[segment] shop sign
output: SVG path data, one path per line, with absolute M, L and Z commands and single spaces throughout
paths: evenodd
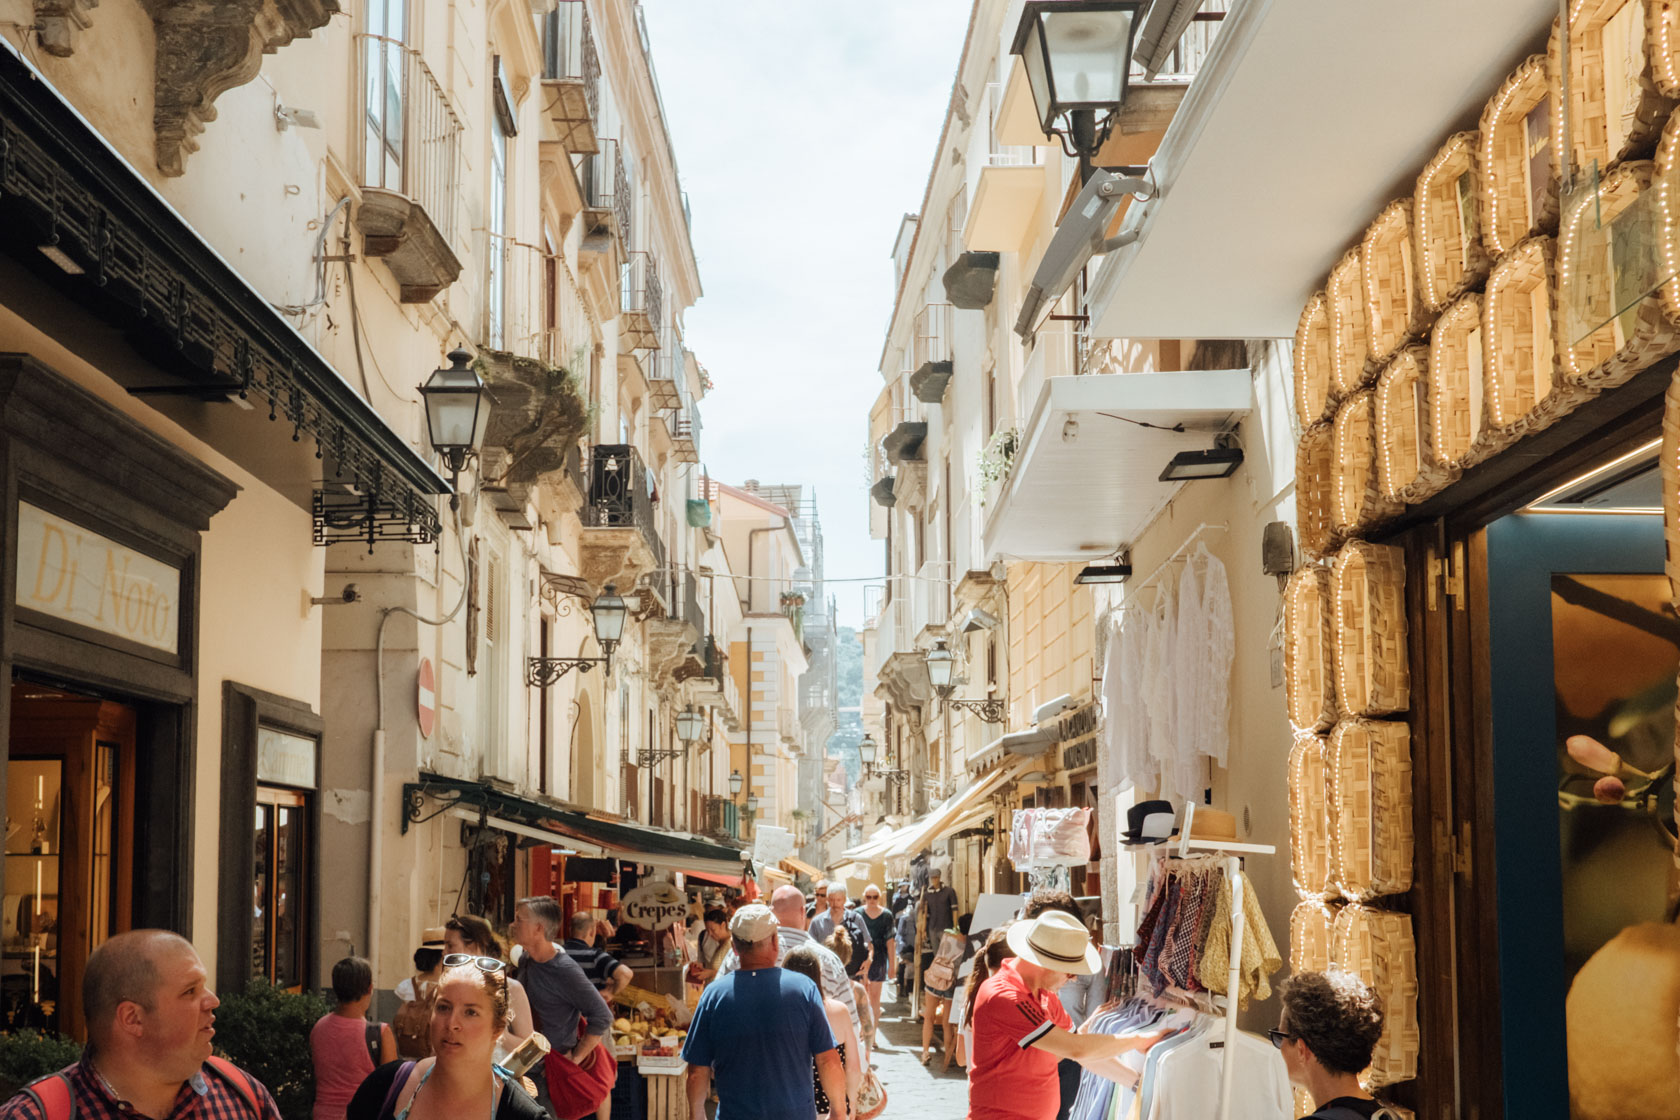
M 316 788 L 316 740 L 267 726 L 259 726 L 257 732 L 257 777 L 259 782 L 311 789 Z
M 1099 721 L 1099 713 L 1097 704 L 1092 702 L 1061 718 L 1058 725 L 1057 738 L 1064 743 L 1094 735 Z
M 623 920 L 642 928 L 657 930 L 668 928 L 685 917 L 688 910 L 686 896 L 672 884 L 664 882 L 653 882 L 639 886 L 624 896 L 620 907 Z
M 30 504 L 18 502 L 16 606 L 172 654 L 178 652 L 180 570 Z
M 417 700 L 416 713 L 418 726 L 422 737 L 429 738 L 434 730 L 436 709 L 434 670 L 429 659 L 422 657 L 419 662 L 417 676 Z
M 1070 771 L 1095 765 L 1097 761 L 1097 742 L 1094 736 L 1075 743 L 1066 744 L 1062 750 L 1061 770 Z

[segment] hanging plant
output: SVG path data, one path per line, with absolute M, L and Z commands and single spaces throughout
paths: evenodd
M 985 491 L 1009 476 L 1019 444 L 1020 432 L 1016 427 L 996 432 L 987 443 L 977 460 L 976 471 L 981 481 L 981 506 L 985 504 Z

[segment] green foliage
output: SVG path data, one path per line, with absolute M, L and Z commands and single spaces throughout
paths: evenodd
M 40 1077 L 64 1068 L 78 1060 L 82 1048 L 75 1041 L 59 1035 L 29 1030 L 22 1030 L 10 1033 L 0 1033 L 0 1100 L 8 1099 L 24 1085 Z
M 293 993 L 254 979 L 239 993 L 224 995 L 216 1014 L 216 1050 L 258 1079 L 273 1095 L 285 1120 L 309 1120 L 314 1084 L 309 1038 L 314 1024 L 333 1007 L 317 992 Z
M 977 460 L 977 473 L 981 481 L 982 506 L 984 502 L 984 490 L 1008 476 L 1019 445 L 1020 435 L 1018 428 L 1010 428 L 996 433 L 988 442 Z

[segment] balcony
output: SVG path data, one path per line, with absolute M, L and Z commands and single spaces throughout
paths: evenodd
M 552 302 L 556 281 L 556 258 L 540 249 L 504 235 L 483 232 L 479 234 L 485 269 L 480 339 L 483 348 L 518 357 L 536 360 L 550 367 L 561 367 L 566 359 L 557 324 L 557 309 Z
M 561 0 L 554 10 L 543 17 L 544 70 L 542 84 L 547 114 L 567 152 L 580 155 L 596 153 L 600 148 L 595 126 L 599 118 L 600 65 L 584 0 Z
M 459 183 L 461 124 L 438 81 L 416 52 L 399 41 L 362 33 L 357 37 L 364 92 L 361 197 L 353 221 L 363 236 L 364 255 L 382 260 L 399 284 L 401 302 L 425 304 L 453 284 L 463 268 L 452 248 Z
M 615 266 L 622 266 L 630 243 L 632 201 L 628 179 L 618 142 L 612 139 L 601 139 L 597 153 L 586 155 L 582 162 L 580 179 L 584 200 L 582 253 L 606 256 Z
M 617 444 L 593 446 L 584 472 L 589 484 L 587 500 L 580 514 L 583 530 L 580 546 L 582 575 L 598 587 L 612 581 L 622 590 L 633 586 L 638 578 L 666 567 L 665 546 L 657 531 L 651 476 L 633 446 Z
M 778 709 L 776 723 L 778 737 L 791 753 L 801 755 L 804 751 L 804 742 L 803 731 L 797 713 L 786 709 Z
M 676 695 L 673 690 L 684 681 L 699 677 L 705 669 L 700 643 L 707 630 L 699 582 L 693 572 L 672 572 L 655 578 L 666 601 L 665 617 L 648 621 L 649 657 L 650 675 L 656 689 Z
M 707 834 L 723 839 L 739 839 L 738 818 L 738 806 L 727 797 L 707 795 L 704 800 L 704 830 Z
M 698 445 L 701 426 L 701 421 L 697 405 L 687 404 L 668 416 L 674 447 L 674 453 L 677 461 L 692 464 L 699 463 Z
M 948 303 L 927 304 L 916 314 L 913 324 L 910 388 L 918 400 L 928 403 L 940 403 L 953 372 L 952 305 Z
M 668 337 L 657 349 L 645 355 L 643 361 L 651 407 L 656 411 L 676 409 L 682 405 L 683 395 L 681 383 L 684 379 L 683 350 Z
M 662 289 L 656 258 L 647 251 L 632 251 L 621 269 L 619 332 L 621 350 L 656 350 L 661 348 L 660 323 L 662 304 Z
M 925 420 L 919 419 L 910 409 L 897 409 L 895 426 L 881 439 L 881 449 L 889 464 L 898 465 L 908 462 L 923 462 L 923 445 L 927 436 L 928 426 Z
M 1005 144 L 1000 134 L 1006 90 L 1000 82 L 987 85 L 977 123 L 984 122 L 987 149 L 973 171 L 969 189 L 972 200 L 963 232 L 964 249 L 983 252 L 1018 252 L 1030 229 L 1048 182 L 1046 168 L 1041 164 L 1038 149 L 1030 143 Z

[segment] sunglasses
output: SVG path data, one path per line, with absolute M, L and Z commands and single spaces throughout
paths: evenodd
M 1272 1044 L 1276 1049 L 1281 1050 L 1287 1042 L 1298 1039 L 1300 1037 L 1276 1028 L 1267 1030 L 1267 1035 Z
M 503 971 L 505 967 L 504 962 L 496 958 L 485 956 L 478 956 L 462 953 L 446 954 L 442 959 L 442 965 L 446 968 L 472 964 L 485 973 L 498 973 Z

